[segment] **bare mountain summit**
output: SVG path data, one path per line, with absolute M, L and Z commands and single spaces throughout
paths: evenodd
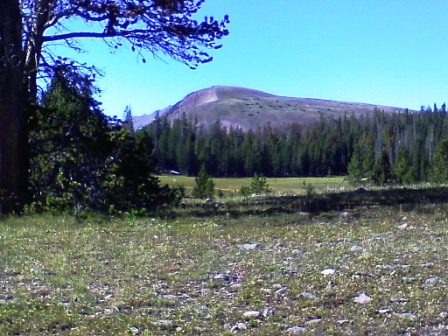
M 171 121 L 180 118 L 185 114 L 188 120 L 208 128 L 219 119 L 222 126 L 236 128 L 240 128 L 244 130 L 255 129 L 268 123 L 275 129 L 283 129 L 293 124 L 306 125 L 314 124 L 322 118 L 330 120 L 336 120 L 345 114 L 359 116 L 372 113 L 376 107 L 388 113 L 403 111 L 405 109 L 370 104 L 345 102 L 307 98 L 300 98 L 279 96 L 252 89 L 232 86 L 214 86 L 188 94 L 184 99 L 174 105 L 158 111 L 149 116 L 147 115 L 134 118 L 136 128 L 142 127 L 149 123 L 157 112 L 161 116 L 165 116 Z

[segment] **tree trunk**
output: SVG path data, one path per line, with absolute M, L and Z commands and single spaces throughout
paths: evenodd
M 20 8 L 18 0 L 0 0 L 0 214 L 15 211 L 19 211 L 25 200 L 28 181 L 28 169 L 27 165 L 28 159 L 25 111 L 25 98 L 23 80 L 23 64 L 21 36 L 22 32 Z

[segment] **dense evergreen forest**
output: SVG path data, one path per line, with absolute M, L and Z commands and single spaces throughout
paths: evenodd
M 448 118 L 444 104 L 440 110 L 436 106 L 416 112 L 405 111 L 401 113 L 388 114 L 378 109 L 360 118 L 345 114 L 335 121 L 322 118 L 316 125 L 303 127 L 294 124 L 287 130 L 277 131 L 268 124 L 254 131 L 244 132 L 240 129 L 228 129 L 221 126 L 219 119 L 208 129 L 197 125 L 185 116 L 171 123 L 166 118 L 157 116 L 153 122 L 141 131 L 150 135 L 154 143 L 154 153 L 158 160 L 158 169 L 162 171 L 175 170 L 187 175 L 196 175 L 203 164 L 210 175 L 226 177 L 237 176 L 253 176 L 258 172 L 270 177 L 349 175 L 355 181 L 371 181 L 378 184 L 394 183 L 409 183 L 431 180 L 439 180 L 445 165 L 446 153 L 443 149 L 443 139 L 448 138 Z M 435 167 L 440 160 L 442 167 Z

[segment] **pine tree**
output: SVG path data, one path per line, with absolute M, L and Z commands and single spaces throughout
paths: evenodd
M 362 156 L 359 145 L 355 145 L 354 152 L 353 152 L 351 160 L 348 166 L 348 172 L 350 180 L 354 183 L 359 183 L 364 177 L 363 163 Z
M 399 184 L 409 184 L 415 182 L 415 178 L 414 173 L 412 167 L 412 161 L 408 151 L 404 146 L 400 146 L 398 150 L 397 158 L 395 163 L 393 167 L 393 177 L 395 182 Z
M 123 118 L 124 122 L 123 122 L 125 130 L 126 129 L 127 129 L 130 135 L 133 136 L 135 135 L 135 131 L 134 126 L 132 111 L 131 107 L 128 104 L 128 107 L 127 105 L 123 114 Z
M 433 157 L 432 157 L 428 175 L 430 181 L 436 183 L 444 183 L 448 182 L 448 138 L 443 139 L 437 146 L 434 153 Z
M 269 184 L 267 182 L 266 178 L 261 174 L 255 173 L 255 174 L 251 182 L 251 187 L 250 185 L 251 192 L 252 192 L 256 194 L 260 194 L 266 192 L 270 192 Z
M 372 175 L 372 180 L 375 184 L 380 185 L 384 185 L 389 182 L 391 181 L 392 174 L 391 173 L 391 168 L 389 158 L 387 152 L 383 149 L 380 154 L 374 165 Z
M 195 185 L 192 193 L 194 197 L 201 198 L 213 197 L 214 193 L 214 183 L 213 181 L 208 174 L 206 170 L 205 165 L 202 165 L 201 170 L 200 168 L 199 174 L 195 179 Z

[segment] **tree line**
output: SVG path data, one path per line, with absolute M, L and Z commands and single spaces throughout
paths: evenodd
M 446 111 L 442 109 L 434 111 L 411 112 L 407 110 L 391 114 L 377 109 L 358 118 L 353 115 L 342 115 L 336 120 L 328 120 L 323 117 L 313 126 L 292 125 L 289 129 L 280 131 L 273 129 L 269 123 L 257 129 L 245 132 L 238 128 L 227 128 L 222 126 L 219 120 L 208 128 L 199 125 L 194 121 L 188 119 L 185 114 L 179 119 L 170 122 L 167 118 L 157 115 L 154 121 L 139 132 L 146 133 L 152 138 L 155 155 L 158 159 L 158 168 L 161 172 L 174 170 L 186 175 L 196 175 L 203 165 L 210 175 L 226 177 L 237 176 L 253 176 L 258 172 L 270 177 L 349 175 L 354 182 L 369 181 L 379 184 L 392 183 L 410 183 L 422 181 L 435 180 L 434 165 L 441 150 L 437 148 L 448 135 L 448 119 Z

